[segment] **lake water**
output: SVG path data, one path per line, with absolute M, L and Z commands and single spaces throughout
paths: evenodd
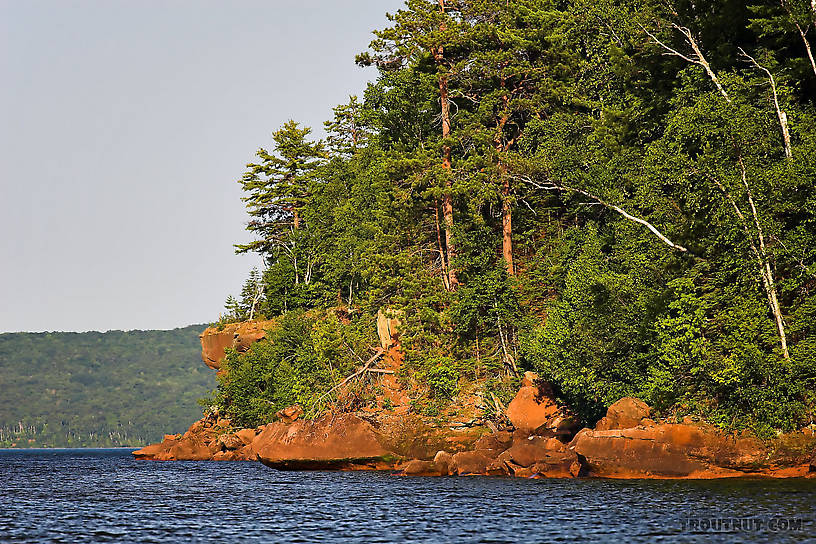
M 626 481 L 586 480 L 535 480 L 488 478 L 405 478 L 383 473 L 277 472 L 253 462 L 152 462 L 132 460 L 129 450 L 1 450 L 0 457 L 0 542 L 397 542 L 615 542 L 743 542 L 747 543 L 816 542 L 816 480 Z M 739 519 L 737 531 L 732 519 Z

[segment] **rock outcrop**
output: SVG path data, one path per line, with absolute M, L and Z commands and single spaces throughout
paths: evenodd
M 586 428 L 576 433 L 579 419 L 558 403 L 549 384 L 533 373 L 526 372 L 519 391 L 505 410 L 505 428 L 486 429 L 477 408 L 478 393 L 461 393 L 461 407 L 446 414 L 449 420 L 425 417 L 413 411 L 407 392 L 397 378 L 402 359 L 395 333 L 400 320 L 379 313 L 378 330 L 384 353 L 376 402 L 353 414 L 336 409 L 315 420 L 303 419 L 303 408 L 293 405 L 276 413 L 277 421 L 254 429 L 236 429 L 230 421 L 213 413 L 196 422 L 182 435 L 165 435 L 163 441 L 132 452 L 137 459 L 164 460 L 210 460 L 221 461 L 258 460 L 278 470 L 397 470 L 404 476 L 493 475 L 532 478 L 718 478 L 748 476 L 816 478 L 816 433 L 810 428 L 766 443 L 755 438 L 729 436 L 713 427 L 686 418 L 682 422 L 658 420 L 645 402 L 627 397 L 613 404 L 593 429 Z M 243 353 L 263 337 L 274 321 L 229 324 L 221 330 L 209 328 L 201 336 L 203 360 L 211 367 L 219 370 L 227 347 Z
M 358 465 L 371 465 L 371 468 L 388 467 L 388 461 L 393 455 L 381 445 L 376 433 L 371 424 L 352 414 L 333 414 L 329 413 L 316 420 L 299 420 L 289 425 L 282 423 L 273 423 L 265 426 L 255 440 L 258 459 L 266 465 L 281 470 L 324 470 L 351 469 Z
M 749 476 L 780 476 L 806 475 L 807 471 L 802 453 L 806 449 L 801 440 L 780 439 L 767 443 L 756 438 L 730 436 L 711 426 L 686 420 L 682 423 L 657 423 L 648 417 L 650 413 L 649 407 L 637 399 L 622 399 L 610 407 L 606 416 L 594 430 L 582 429 L 570 443 L 568 449 L 577 455 L 589 476 L 611 478 L 718 478 Z
M 234 432 L 228 419 L 219 419 L 211 415 L 196 422 L 182 435 L 166 435 L 161 443 L 153 444 L 133 452 L 134 458 L 145 460 L 179 461 L 226 460 L 253 460 L 257 459 L 257 453 L 253 446 L 258 431 L 254 429 L 242 429 Z
M 225 356 L 225 348 L 231 348 L 241 353 L 248 351 L 253 344 L 266 337 L 266 330 L 274 326 L 276 321 L 250 321 L 246 322 L 226 324 L 223 328 L 213 327 L 207 328 L 200 336 L 202 348 L 202 359 L 205 364 L 212 369 L 219 370 Z

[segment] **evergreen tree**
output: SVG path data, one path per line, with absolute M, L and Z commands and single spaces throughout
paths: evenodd
M 243 189 L 248 195 L 243 198 L 252 219 L 246 229 L 257 235 L 259 239 L 249 243 L 235 246 L 239 252 L 255 251 L 264 254 L 281 245 L 286 233 L 292 229 L 298 230 L 302 227 L 301 211 L 309 196 L 309 184 L 314 171 L 324 156 L 323 142 L 309 142 L 306 137 L 311 133 L 311 128 L 301 128 L 295 121 L 290 121 L 272 135 L 275 145 L 273 155 L 262 148 L 256 153 L 262 162 L 247 164 L 248 169 L 240 181 Z

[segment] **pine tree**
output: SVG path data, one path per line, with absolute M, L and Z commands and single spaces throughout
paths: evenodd
M 312 130 L 307 127 L 301 128 L 296 122 L 291 120 L 272 135 L 275 143 L 274 155 L 261 148 L 257 153 L 261 163 L 246 165 L 249 169 L 240 180 L 243 190 L 249 194 L 242 199 L 246 204 L 248 212 L 252 218 L 246 229 L 257 235 L 258 239 L 247 244 L 236 245 L 238 253 L 252 251 L 267 255 L 285 243 L 289 234 L 303 228 L 301 210 L 309 196 L 309 186 L 313 173 L 325 155 L 322 142 L 311 142 L 306 139 Z
M 455 0 L 407 0 L 405 9 L 387 17 L 395 24 L 387 29 L 373 32 L 378 37 L 369 45 L 375 54 L 364 53 L 357 57 L 358 64 L 365 65 L 375 64 L 383 70 L 392 70 L 431 62 L 437 79 L 440 112 L 442 160 L 442 174 L 445 188 L 442 205 L 445 236 L 445 261 L 442 267 L 447 269 L 447 287 L 454 290 L 459 283 L 454 262 L 456 251 L 454 239 L 453 192 L 452 122 L 450 89 L 451 77 L 456 71 L 457 61 L 461 61 L 462 38 L 463 32 L 459 10 L 459 2 Z

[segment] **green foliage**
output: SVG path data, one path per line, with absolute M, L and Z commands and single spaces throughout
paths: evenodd
M 228 349 L 223 368 L 227 371 L 218 377 L 218 388 L 213 402 L 238 425 L 252 427 L 271 421 L 277 411 L 294 404 L 300 404 L 309 414 L 320 407 L 320 402 L 326 402 L 331 388 L 361 362 L 361 358 L 366 355 L 365 346 L 371 344 L 374 339 L 373 321 L 361 318 L 346 325 L 333 313 L 306 314 L 302 311 L 291 311 L 283 316 L 272 330 L 268 331 L 266 341 L 254 344 L 248 352 L 242 354 Z
M 139 446 L 160 440 L 164 433 L 182 432 L 201 415 L 195 401 L 211 388 L 213 373 L 201 363 L 199 334 L 204 328 L 203 324 L 167 331 L 123 331 L 72 333 L 0 333 L 0 386 L 3 392 L 3 407 L 0 411 L 0 447 L 92 447 Z
M 244 356 L 230 355 L 235 382 L 221 384 L 221 403 L 247 422 L 263 421 L 285 404 L 297 401 L 317 410 L 316 401 L 352 368 L 343 351 L 319 357 L 311 311 L 339 305 L 369 324 L 379 308 L 401 309 L 404 382 L 418 385 L 433 411 L 471 381 L 504 399 L 518 370 L 537 369 L 589 424 L 623 395 L 639 396 L 665 414 L 697 414 L 728 429 L 751 427 L 763 434 L 800 425 L 814 417 L 816 244 L 816 79 L 797 26 L 807 33 L 814 22 L 806 0 L 665 2 L 654 0 L 409 0 L 356 61 L 378 69 L 378 77 L 359 98 L 337 107 L 327 126 L 328 146 L 308 140 L 309 130 L 291 122 L 275 133 L 275 153 L 264 152 L 242 181 L 255 240 L 239 249 L 258 251 L 265 260 L 261 314 L 302 316 L 280 328 L 281 338 Z M 502 254 L 504 229 L 510 227 L 516 275 L 509 274 Z M 780 118 L 789 120 L 792 156 L 786 157 Z M 449 241 L 442 212 L 448 199 L 454 209 Z M 462 285 L 446 290 L 446 268 L 453 266 Z M 696 59 L 691 36 L 724 90 Z M 450 113 L 444 139 L 442 98 L 446 88 Z M 748 62 L 741 50 L 753 56 L 767 72 Z M 789 358 L 784 352 L 778 322 L 786 336 Z M 246 314 L 245 299 L 230 306 Z

